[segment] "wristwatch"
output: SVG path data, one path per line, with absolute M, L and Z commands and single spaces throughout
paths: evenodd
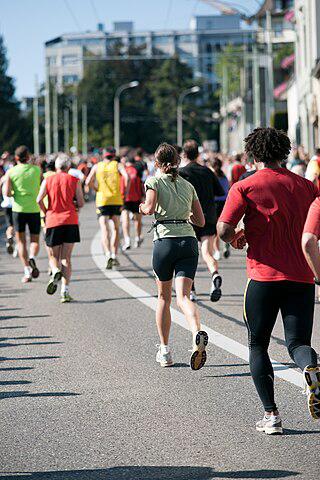
M 316 276 L 314 279 L 315 284 L 319 286 L 320 286 L 320 278 L 319 280 Z

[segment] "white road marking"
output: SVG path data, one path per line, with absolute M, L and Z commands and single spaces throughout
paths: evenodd
M 91 246 L 91 254 L 94 261 L 106 277 L 112 281 L 119 288 L 151 309 L 155 311 L 157 304 L 157 299 L 147 292 L 136 285 L 125 277 L 118 271 L 105 269 L 106 260 L 102 252 L 100 231 L 98 232 L 93 239 Z M 222 334 L 203 324 L 202 328 L 209 334 L 209 342 L 239 358 L 248 362 L 249 356 L 248 347 Z M 271 359 L 275 372 L 276 376 L 299 387 L 304 388 L 304 383 L 302 374 L 272 359 Z M 172 321 L 189 331 L 188 325 L 183 314 L 176 310 L 171 308 Z

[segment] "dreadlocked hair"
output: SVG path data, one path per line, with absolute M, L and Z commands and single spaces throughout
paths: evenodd
M 265 164 L 273 163 L 277 161 L 281 162 L 286 160 L 291 150 L 291 144 L 290 140 L 284 131 L 283 131 L 268 127 L 269 128 L 257 128 L 245 138 L 245 151 L 248 155 L 253 157 L 257 162 L 261 162 Z
M 155 153 L 155 159 L 158 167 L 166 174 L 170 174 L 172 177 L 172 182 L 175 182 L 178 176 L 178 169 L 180 161 L 180 157 L 175 147 L 167 143 L 160 144 Z

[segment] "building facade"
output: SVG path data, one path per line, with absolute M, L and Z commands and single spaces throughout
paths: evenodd
M 255 35 L 252 29 L 243 27 L 240 15 L 214 15 L 210 16 L 197 16 L 191 19 L 190 29 L 183 31 L 156 31 L 135 32 L 133 22 L 115 22 L 113 32 L 106 32 L 100 23 L 96 32 L 64 34 L 45 43 L 45 50 L 47 73 L 55 81 L 61 91 L 65 85 L 75 85 L 82 79 L 84 72 L 84 65 L 91 60 L 93 56 L 106 60 L 115 58 L 115 51 L 117 51 L 117 58 L 129 58 L 132 51 L 137 51 L 139 55 L 148 58 L 169 58 L 176 55 L 193 69 L 195 77 L 200 76 L 206 79 L 213 87 L 218 82 L 215 73 L 215 63 L 226 45 L 236 45 L 251 44 Z
M 320 113 L 320 2 L 317 0 L 295 0 L 295 7 L 296 37 L 295 51 L 296 61 L 295 76 L 289 87 L 288 94 L 288 107 L 291 113 L 289 116 L 289 132 L 293 141 L 304 146 L 307 152 L 312 154 L 315 147 L 320 145 L 319 117 Z

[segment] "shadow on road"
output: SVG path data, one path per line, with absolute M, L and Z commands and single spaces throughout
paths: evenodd
M 44 397 L 68 397 L 77 396 L 81 395 L 79 393 L 69 392 L 45 392 L 31 393 L 28 391 L 10 391 L 8 392 L 0 392 L 0 400 L 12 398 L 23 397 L 35 398 Z M 30 382 L 24 382 L 27 383 L 32 383 Z M 2 479 L 2 475 L 0 474 L 0 475 Z M 34 477 L 37 478 L 39 477 Z
M 4 472 L 0 472 L 1 478 L 6 479 L 13 479 L 15 474 L 19 480 L 71 480 L 75 479 L 80 480 L 209 480 L 218 478 L 223 479 L 262 479 L 285 478 L 298 475 L 298 472 L 287 470 L 246 470 L 240 471 L 218 472 L 209 467 L 191 467 L 184 466 L 176 467 L 162 466 L 130 466 L 126 467 L 118 467 L 106 469 L 42 472 L 13 472 L 9 474 Z

